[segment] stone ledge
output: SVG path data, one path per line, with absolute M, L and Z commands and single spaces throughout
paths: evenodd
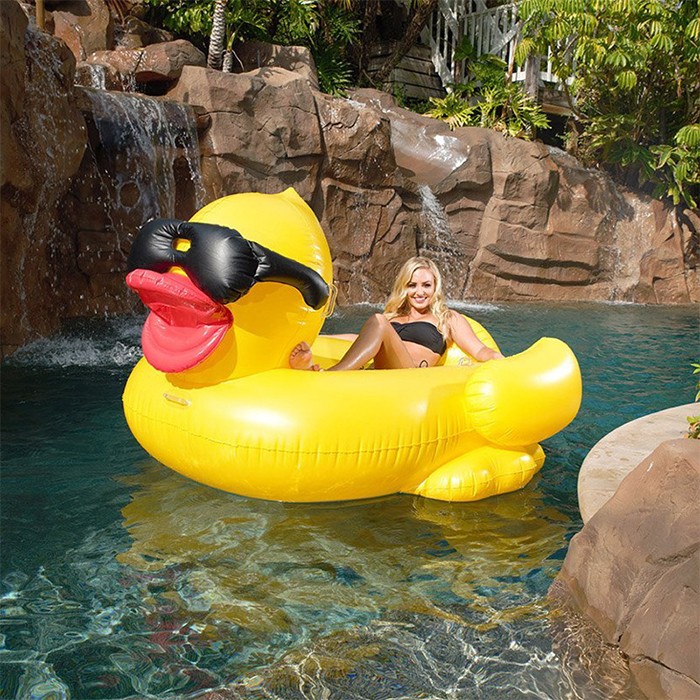
M 624 477 L 638 465 L 663 441 L 684 437 L 687 433 L 687 416 L 700 414 L 700 403 L 691 403 L 664 410 L 638 418 L 615 429 L 600 440 L 590 451 L 584 460 L 579 473 L 578 482 L 578 493 L 579 507 L 584 524 L 607 502 L 617 489 Z

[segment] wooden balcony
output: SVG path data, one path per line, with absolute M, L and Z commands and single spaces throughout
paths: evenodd
M 560 81 L 553 71 L 550 57 L 530 59 L 525 66 L 514 65 L 514 56 L 520 29 L 516 2 L 489 7 L 484 0 L 439 0 L 438 7 L 430 19 L 421 36 L 422 43 L 430 48 L 432 63 L 444 86 L 448 89 L 450 84 L 465 81 L 464 62 L 456 60 L 455 53 L 465 37 L 474 48 L 477 56 L 491 54 L 498 56 L 508 65 L 512 67 L 512 80 L 525 84 L 526 91 L 537 99 L 546 113 L 564 115 L 570 114 L 570 108 L 561 89 Z

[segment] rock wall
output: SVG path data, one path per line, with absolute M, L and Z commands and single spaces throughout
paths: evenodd
M 698 300 L 697 254 L 700 219 L 697 213 L 666 208 L 660 202 L 618 190 L 605 174 L 583 168 L 565 153 L 482 129 L 449 130 L 447 125 L 396 107 L 386 94 L 368 90 L 356 91 L 348 101 L 318 93 L 307 78 L 277 66 L 239 74 L 218 73 L 188 65 L 167 96 L 203 109 L 211 118 L 211 126 L 202 141 L 202 167 L 208 199 L 241 190 L 275 191 L 293 185 L 314 208 L 331 242 L 341 303 L 381 300 L 399 263 L 409 255 L 423 253 L 434 256 L 446 272 L 451 297 L 491 300 L 614 300 L 644 303 L 691 303 Z
M 65 5 L 49 15 L 47 25 L 57 37 L 35 30 L 15 0 L 0 2 L 2 74 L 2 168 L 0 185 L 2 226 L 2 352 L 56 329 L 64 317 L 124 312 L 134 305 L 121 281 L 130 240 L 142 222 L 155 215 L 188 218 L 197 207 L 213 198 L 240 191 L 275 192 L 293 185 L 317 213 L 331 244 L 340 304 L 384 299 L 397 266 L 407 257 L 420 252 L 434 257 L 446 273 L 448 294 L 456 299 L 608 301 L 674 304 L 698 302 L 698 214 L 617 189 L 604 174 L 586 169 L 562 152 L 481 129 L 450 130 L 444 124 L 398 108 L 387 94 L 363 90 L 344 100 L 317 92 L 312 60 L 302 50 L 253 52 L 247 63 L 262 66 L 238 75 L 211 71 L 195 47 L 149 28 L 139 18 L 104 15 L 105 0 L 85 0 L 82 16 L 72 17 Z M 200 169 L 194 164 L 188 140 L 196 123 L 199 130 Z M 136 132 L 138 141 L 153 140 L 133 158 L 125 144 Z M 142 90 L 150 97 L 77 87 L 76 81 L 86 86 Z
M 29 29 L 27 18 L 16 2 L 0 2 L 0 78 L 1 82 L 0 121 L 2 128 L 0 171 L 0 228 L 2 256 L 2 274 L 0 278 L 0 323 L 3 347 L 13 348 L 31 338 L 54 331 L 66 299 L 84 292 L 73 284 L 69 274 L 76 269 L 76 253 L 73 241 L 63 239 L 57 222 L 61 219 L 61 203 L 79 167 L 87 146 L 87 131 L 84 119 L 73 99 L 73 82 L 75 58 L 64 43 L 47 34 Z
M 639 687 L 653 700 L 700 697 L 700 644 L 698 634 L 700 619 L 700 449 L 696 440 L 680 439 L 664 442 L 625 478 L 612 498 L 594 515 L 571 541 L 563 567 L 550 592 L 552 597 L 592 620 L 607 642 L 616 646 L 625 657 Z
M 130 241 L 143 222 L 155 216 L 190 217 L 203 202 L 195 114 L 189 106 L 137 95 L 82 88 L 76 85 L 76 58 L 65 42 L 37 29 L 17 2 L 0 2 L 0 22 L 2 158 L 0 162 L 0 199 L 2 267 L 0 278 L 0 325 L 3 356 L 30 340 L 56 331 L 65 319 L 128 312 L 138 308 L 137 300 L 125 292 L 124 272 Z M 112 35 L 103 11 L 80 16 L 74 36 L 82 40 L 78 53 L 84 56 L 86 46 L 105 46 L 100 36 Z M 163 61 L 158 80 L 168 82 L 177 72 L 172 61 Z M 58 11 L 49 15 L 50 25 L 66 29 Z M 85 7 L 100 10 L 99 0 L 90 0 Z M 159 46 L 175 46 L 177 56 L 181 46 L 176 41 Z M 157 62 L 144 63 L 151 71 Z M 204 61 L 194 53 L 191 61 Z

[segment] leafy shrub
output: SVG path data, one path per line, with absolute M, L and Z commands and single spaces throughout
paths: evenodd
M 452 90 L 443 98 L 430 98 L 431 108 L 427 111 L 427 115 L 447 122 L 452 129 L 464 126 L 476 126 L 495 129 L 507 135 L 531 140 L 537 128 L 546 128 L 549 124 L 548 119 L 534 99 L 525 93 L 520 86 L 510 80 L 505 62 L 497 56 L 489 55 L 475 56 L 472 48 L 466 41 L 456 53 L 456 60 L 466 60 L 467 81 L 453 85 Z
M 619 181 L 641 188 L 658 197 L 665 196 L 694 208 L 700 199 L 700 82 L 697 75 L 700 62 L 700 7 L 696 0 L 669 2 L 660 0 L 522 0 L 518 9 L 523 23 L 520 42 L 514 58 L 522 65 L 528 56 L 548 55 L 567 95 L 575 118 L 567 148 L 586 164 L 604 167 Z
M 225 4 L 225 35 L 223 43 L 230 53 L 235 41 L 258 40 L 284 45 L 299 45 L 308 47 L 314 57 L 322 89 L 332 94 L 342 94 L 351 85 L 353 72 L 348 56 L 352 44 L 359 34 L 360 23 L 350 10 L 347 2 L 325 0 L 228 0 Z M 150 10 L 149 19 L 152 23 L 166 28 L 188 39 L 205 51 L 210 42 L 215 0 L 146 0 Z

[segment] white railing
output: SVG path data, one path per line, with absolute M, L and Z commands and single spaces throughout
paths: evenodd
M 492 54 L 500 56 L 510 67 L 517 44 L 520 25 L 517 16 L 517 3 L 512 3 L 489 9 L 483 0 L 439 0 L 437 9 L 431 17 L 420 38 L 431 48 L 433 64 L 444 85 L 464 81 L 464 62 L 455 60 L 455 53 L 463 39 L 467 38 L 476 51 L 476 55 Z M 539 79 L 544 82 L 556 83 L 559 79 L 553 74 L 551 60 L 541 60 Z M 526 67 L 514 66 L 512 80 L 521 82 L 526 80 Z

